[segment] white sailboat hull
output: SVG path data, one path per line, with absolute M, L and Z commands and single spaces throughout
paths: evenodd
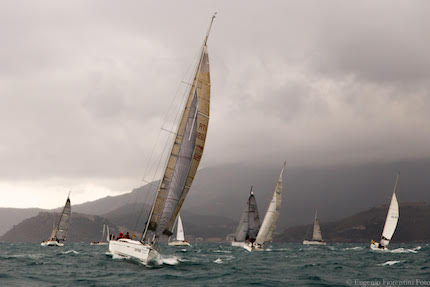
M 169 247 L 170 246 L 191 246 L 189 242 L 185 241 L 184 241 L 174 240 L 176 241 L 168 242 Z
M 144 244 L 139 241 L 128 239 L 120 239 L 118 240 L 113 240 L 109 241 L 109 250 L 112 254 L 120 256 L 126 258 L 134 259 L 139 261 L 146 265 L 151 262 L 161 262 L 161 257 L 157 250 L 156 250 L 150 245 Z
M 323 241 L 318 241 L 308 240 L 304 240 L 303 243 L 303 245 L 326 245 L 327 243 Z
M 375 242 L 376 243 L 370 244 L 370 249 L 376 251 L 386 251 L 389 249 L 385 246 L 381 247 L 383 248 L 379 247 L 380 246 L 379 243 Z
M 41 246 L 56 246 L 60 247 L 64 246 L 64 243 L 59 242 L 54 240 L 49 240 L 41 242 Z
M 91 242 L 90 245 L 108 245 L 108 242 Z
M 242 242 L 232 241 L 231 244 L 232 246 L 237 247 L 244 247 L 245 243 L 246 242 Z
M 264 247 L 265 246 L 256 244 L 248 243 L 244 243 L 244 245 L 242 247 L 246 250 L 250 252 L 255 251 L 264 251 Z

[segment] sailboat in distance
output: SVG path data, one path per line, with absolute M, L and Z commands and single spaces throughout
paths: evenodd
M 304 240 L 303 243 L 305 245 L 326 245 L 326 242 L 323 240 L 321 231 L 317 216 L 317 211 L 316 211 L 314 220 L 313 231 L 312 240 Z
M 108 225 L 104 224 L 103 223 L 102 233 L 100 241 L 94 241 L 89 244 L 91 245 L 107 245 L 109 241 L 110 234 Z M 106 237 L 105 239 L 105 235 L 106 233 Z M 103 240 L 106 239 L 106 241 Z
M 176 228 L 176 237 L 174 241 L 169 241 L 168 244 L 170 246 L 190 246 L 190 244 L 187 240 L 186 242 L 184 232 L 182 221 L 180 215 L 181 214 L 178 214 Z
M 250 194 L 243 211 L 236 232 L 234 239 L 231 244 L 238 247 L 244 247 L 246 242 L 254 242 L 260 227 L 260 220 L 258 212 L 258 209 L 255 197 L 254 198 L 253 186 L 251 186 Z
M 381 237 L 380 242 L 376 242 L 371 240 L 370 248 L 373 250 L 388 250 L 388 246 L 391 239 L 395 231 L 398 222 L 399 216 L 399 207 L 396 195 L 397 188 L 398 186 L 399 174 L 398 172 L 396 179 L 392 196 L 385 223 Z
M 179 124 L 166 163 L 163 176 L 159 183 L 154 201 L 142 235 L 141 240 L 135 240 L 123 238 L 109 241 L 109 251 L 115 255 L 138 260 L 144 264 L 155 262 L 160 262 L 160 257 L 158 245 L 161 236 L 172 236 L 173 225 L 176 218 L 191 186 L 201 159 L 204 149 L 209 119 L 210 93 L 210 75 L 207 42 L 215 16 L 213 15 L 206 35 L 203 44 L 198 64 L 194 73 L 192 84 L 190 85 L 185 107 L 179 120 Z
M 41 242 L 41 246 L 64 246 L 64 244 L 69 227 L 70 223 L 71 211 L 70 193 L 69 194 L 66 201 L 66 202 L 59 219 L 57 223 L 54 227 L 48 240 L 44 241 Z
M 283 166 L 273 193 L 272 199 L 267 210 L 260 228 L 257 235 L 255 242 L 245 242 L 244 247 L 246 250 L 251 251 L 256 250 L 260 251 L 264 250 L 264 244 L 273 240 L 273 233 L 276 227 L 277 222 L 280 214 L 280 210 L 282 199 L 282 192 L 283 174 L 285 167 L 286 163 L 285 161 Z

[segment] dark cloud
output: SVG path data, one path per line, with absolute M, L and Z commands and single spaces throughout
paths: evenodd
M 209 19 L 214 11 L 219 11 L 209 42 L 212 83 L 211 119 L 207 144 L 202 166 L 241 162 L 253 164 L 274 164 L 286 158 L 291 165 L 307 166 L 389 161 L 429 157 L 430 132 L 429 128 L 430 88 L 428 81 L 430 71 L 429 40 L 429 4 L 425 1 L 400 2 L 375 1 L 276 1 L 251 3 L 247 1 L 168 1 L 164 2 L 142 1 L 44 1 L 36 3 L 20 1 L 2 1 L 0 9 L 0 34 L 2 38 L 0 49 L 0 162 L 0 186 L 15 187 L 17 192 L 22 188 L 50 186 L 52 191 L 59 186 L 77 186 L 89 197 L 94 194 L 121 192 L 138 185 L 161 126 L 171 129 L 187 84 L 182 83 L 190 78 Z M 154 154 L 160 151 L 162 145 L 157 145 Z

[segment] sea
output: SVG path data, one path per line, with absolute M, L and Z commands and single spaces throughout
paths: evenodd
M 430 244 L 390 244 L 391 250 L 386 252 L 371 251 L 368 244 L 330 244 L 326 246 L 306 246 L 290 243 L 277 243 L 269 244 L 265 251 L 251 253 L 239 247 L 233 247 L 226 243 L 197 243 L 190 247 L 179 247 L 161 246 L 162 261 L 146 266 L 138 262 L 113 256 L 108 251 L 108 246 L 91 246 L 87 243 L 68 243 L 63 247 L 43 247 L 35 243 L 0 243 L 0 286 L 119 286 L 123 287 L 138 286 L 430 286 Z

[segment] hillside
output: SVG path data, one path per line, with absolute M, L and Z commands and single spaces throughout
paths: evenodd
M 9 242 L 40 242 L 47 239 L 50 236 L 54 223 L 58 221 L 59 213 L 40 212 L 39 214 L 33 217 L 26 219 L 17 225 L 0 237 L 0 241 Z M 88 242 L 100 240 L 103 224 L 103 223 L 107 223 L 112 232 L 117 232 L 116 226 L 103 218 L 98 216 L 86 215 L 73 212 L 71 220 L 71 226 L 68 235 L 67 241 L 72 242 Z
M 325 222 L 320 218 L 320 224 L 324 239 L 328 242 L 363 242 L 368 243 L 372 239 L 379 241 L 389 206 L 386 205 L 364 211 L 334 222 Z M 430 242 L 430 226 L 427 219 L 430 218 L 430 205 L 423 203 L 400 203 L 400 216 L 398 225 L 391 242 Z M 304 238 L 309 239 L 312 235 L 312 224 L 288 228 L 275 238 L 276 241 L 285 242 L 302 242 Z

